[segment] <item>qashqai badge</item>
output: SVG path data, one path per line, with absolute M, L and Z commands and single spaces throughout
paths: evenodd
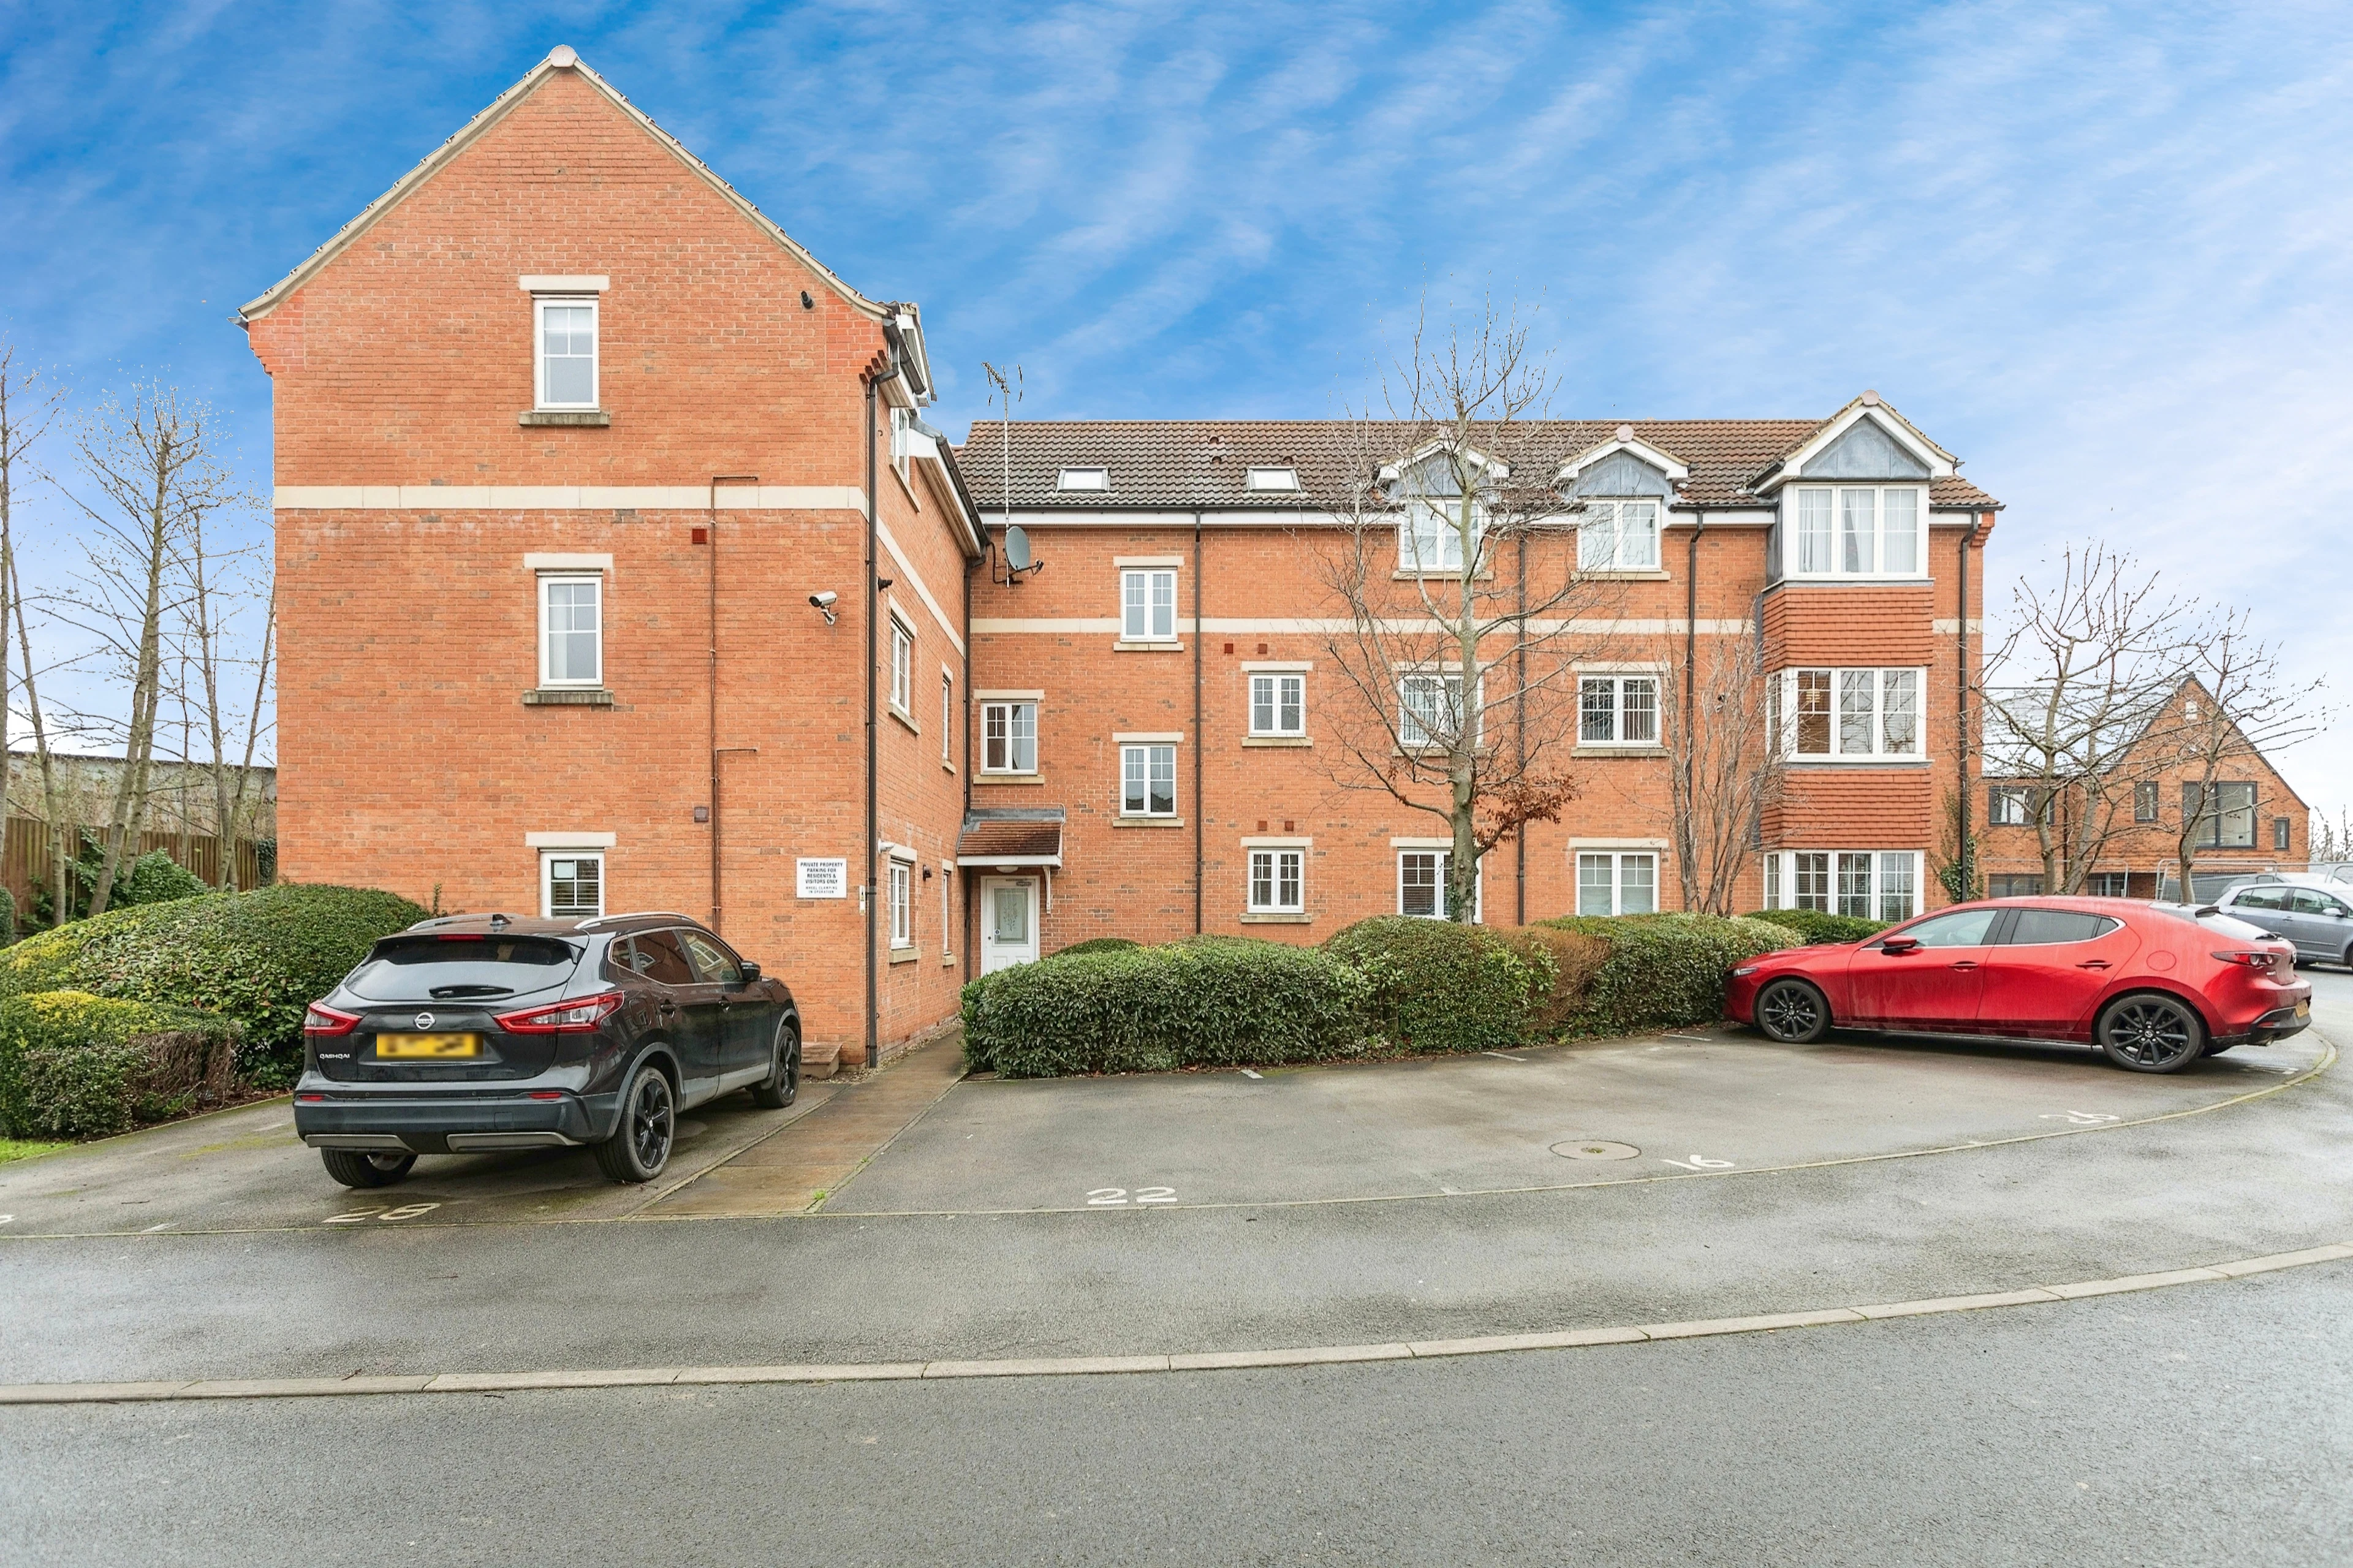
M 421 1031 L 431 1030 L 437 1019 L 431 1012 L 423 1012 L 417 1016 L 415 1021 L 416 1027 Z

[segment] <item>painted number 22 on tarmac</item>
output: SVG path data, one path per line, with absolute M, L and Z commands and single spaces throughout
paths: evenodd
M 1166 1186 L 1150 1186 L 1133 1190 L 1108 1187 L 1091 1190 L 1086 1194 L 1085 1202 L 1088 1206 L 1120 1206 L 1171 1204 L 1176 1201 L 1175 1188 Z

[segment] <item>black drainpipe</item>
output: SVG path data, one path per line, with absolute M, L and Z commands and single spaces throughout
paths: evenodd
M 1968 699 L 1969 682 L 1968 619 L 1969 553 L 1980 513 L 1970 513 L 1969 523 L 1961 539 L 1958 555 L 1958 606 L 1957 625 L 1957 855 L 1959 894 L 1966 900 L 1973 887 L 1974 857 L 1970 842 L 1971 789 L 1967 769 L 1969 748 Z
M 1515 727 L 1515 763 L 1521 775 L 1525 776 L 1527 759 L 1527 739 L 1525 731 L 1527 663 L 1526 599 L 1528 532 L 1524 528 L 1519 533 L 1516 569 L 1516 611 L 1520 618 L 1516 626 L 1519 642 L 1516 657 Z M 1514 835 L 1515 882 L 1514 925 L 1525 926 L 1527 922 L 1526 895 L 1527 838 L 1528 824 L 1522 823 Z
M 1694 512 L 1694 527 L 1689 544 L 1687 572 L 1686 651 L 1681 725 L 1685 755 L 1682 763 L 1685 775 L 1683 782 L 1688 810 L 1694 795 L 1695 726 L 1699 720 L 1694 710 L 1696 650 L 1697 574 L 1700 537 L 1704 526 L 1704 512 Z M 1683 907 L 1687 911 L 1694 907 L 1691 881 L 1694 868 L 1687 864 L 1679 868 L 1679 879 L 1683 885 Z
M 1206 808 L 1203 795 L 1205 738 L 1203 731 L 1203 668 L 1205 631 L 1202 619 L 1203 599 L 1203 514 L 1198 510 L 1193 513 L 1194 533 L 1195 629 L 1193 635 L 1193 729 L 1196 773 L 1193 811 L 1195 833 L 1194 897 L 1195 935 L 1204 932 L 1204 843 Z
M 879 607 L 877 417 L 880 385 L 902 374 L 895 348 L 888 370 L 865 379 L 864 649 L 865 653 L 864 709 L 865 745 L 864 809 L 865 975 L 866 1007 L 864 1065 L 870 1069 L 879 1067 L 879 917 L 880 889 L 872 874 L 880 858 L 879 832 L 877 672 L 879 645 L 876 619 Z

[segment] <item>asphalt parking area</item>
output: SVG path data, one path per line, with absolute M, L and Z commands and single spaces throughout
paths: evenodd
M 1745 1031 L 1713 1029 L 1463 1058 L 1242 1072 L 1058 1080 L 957 1079 L 957 1041 L 947 1037 L 864 1079 L 809 1084 L 793 1109 L 762 1112 L 739 1094 L 686 1115 L 672 1168 L 660 1182 L 636 1188 L 606 1181 L 585 1149 L 423 1157 L 408 1181 L 376 1192 L 341 1189 L 293 1135 L 289 1104 L 270 1101 L 0 1168 L 0 1237 L 91 1236 L 828 1215 L 1033 1213 L 1440 1198 L 1788 1169 L 2088 1132 L 2211 1109 L 2290 1084 L 2327 1064 L 2331 1047 L 2315 1032 L 2269 1048 L 2242 1048 L 2166 1078 L 2126 1074 L 2084 1049 L 1849 1039 L 1783 1047 Z
M 2311 1031 L 2272 1047 L 2243 1047 L 2162 1078 L 2127 1073 L 2084 1048 L 1851 1039 L 1783 1047 L 1744 1030 L 1694 1029 L 1658 1037 L 1415 1061 L 1159 1077 L 962 1082 L 824 1203 L 830 1214 L 1015 1212 L 1424 1198 L 1718 1174 L 1893 1156 L 2102 1130 L 2219 1106 L 2288 1084 L 2327 1062 L 2331 1047 Z

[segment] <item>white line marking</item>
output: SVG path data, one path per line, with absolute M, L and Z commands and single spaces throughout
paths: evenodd
M 1261 1079 L 1262 1075 L 1256 1071 L 1246 1068 L 1240 1070 L 1242 1076 L 1253 1079 Z
M 167 1221 L 146 1228 L 142 1234 L 154 1234 L 168 1228 L 177 1223 L 174 1221 Z
M 1506 1055 L 1501 1052 L 1490 1050 L 1481 1053 L 1487 1056 L 1508 1061 L 1518 1062 L 1525 1062 L 1525 1058 Z

